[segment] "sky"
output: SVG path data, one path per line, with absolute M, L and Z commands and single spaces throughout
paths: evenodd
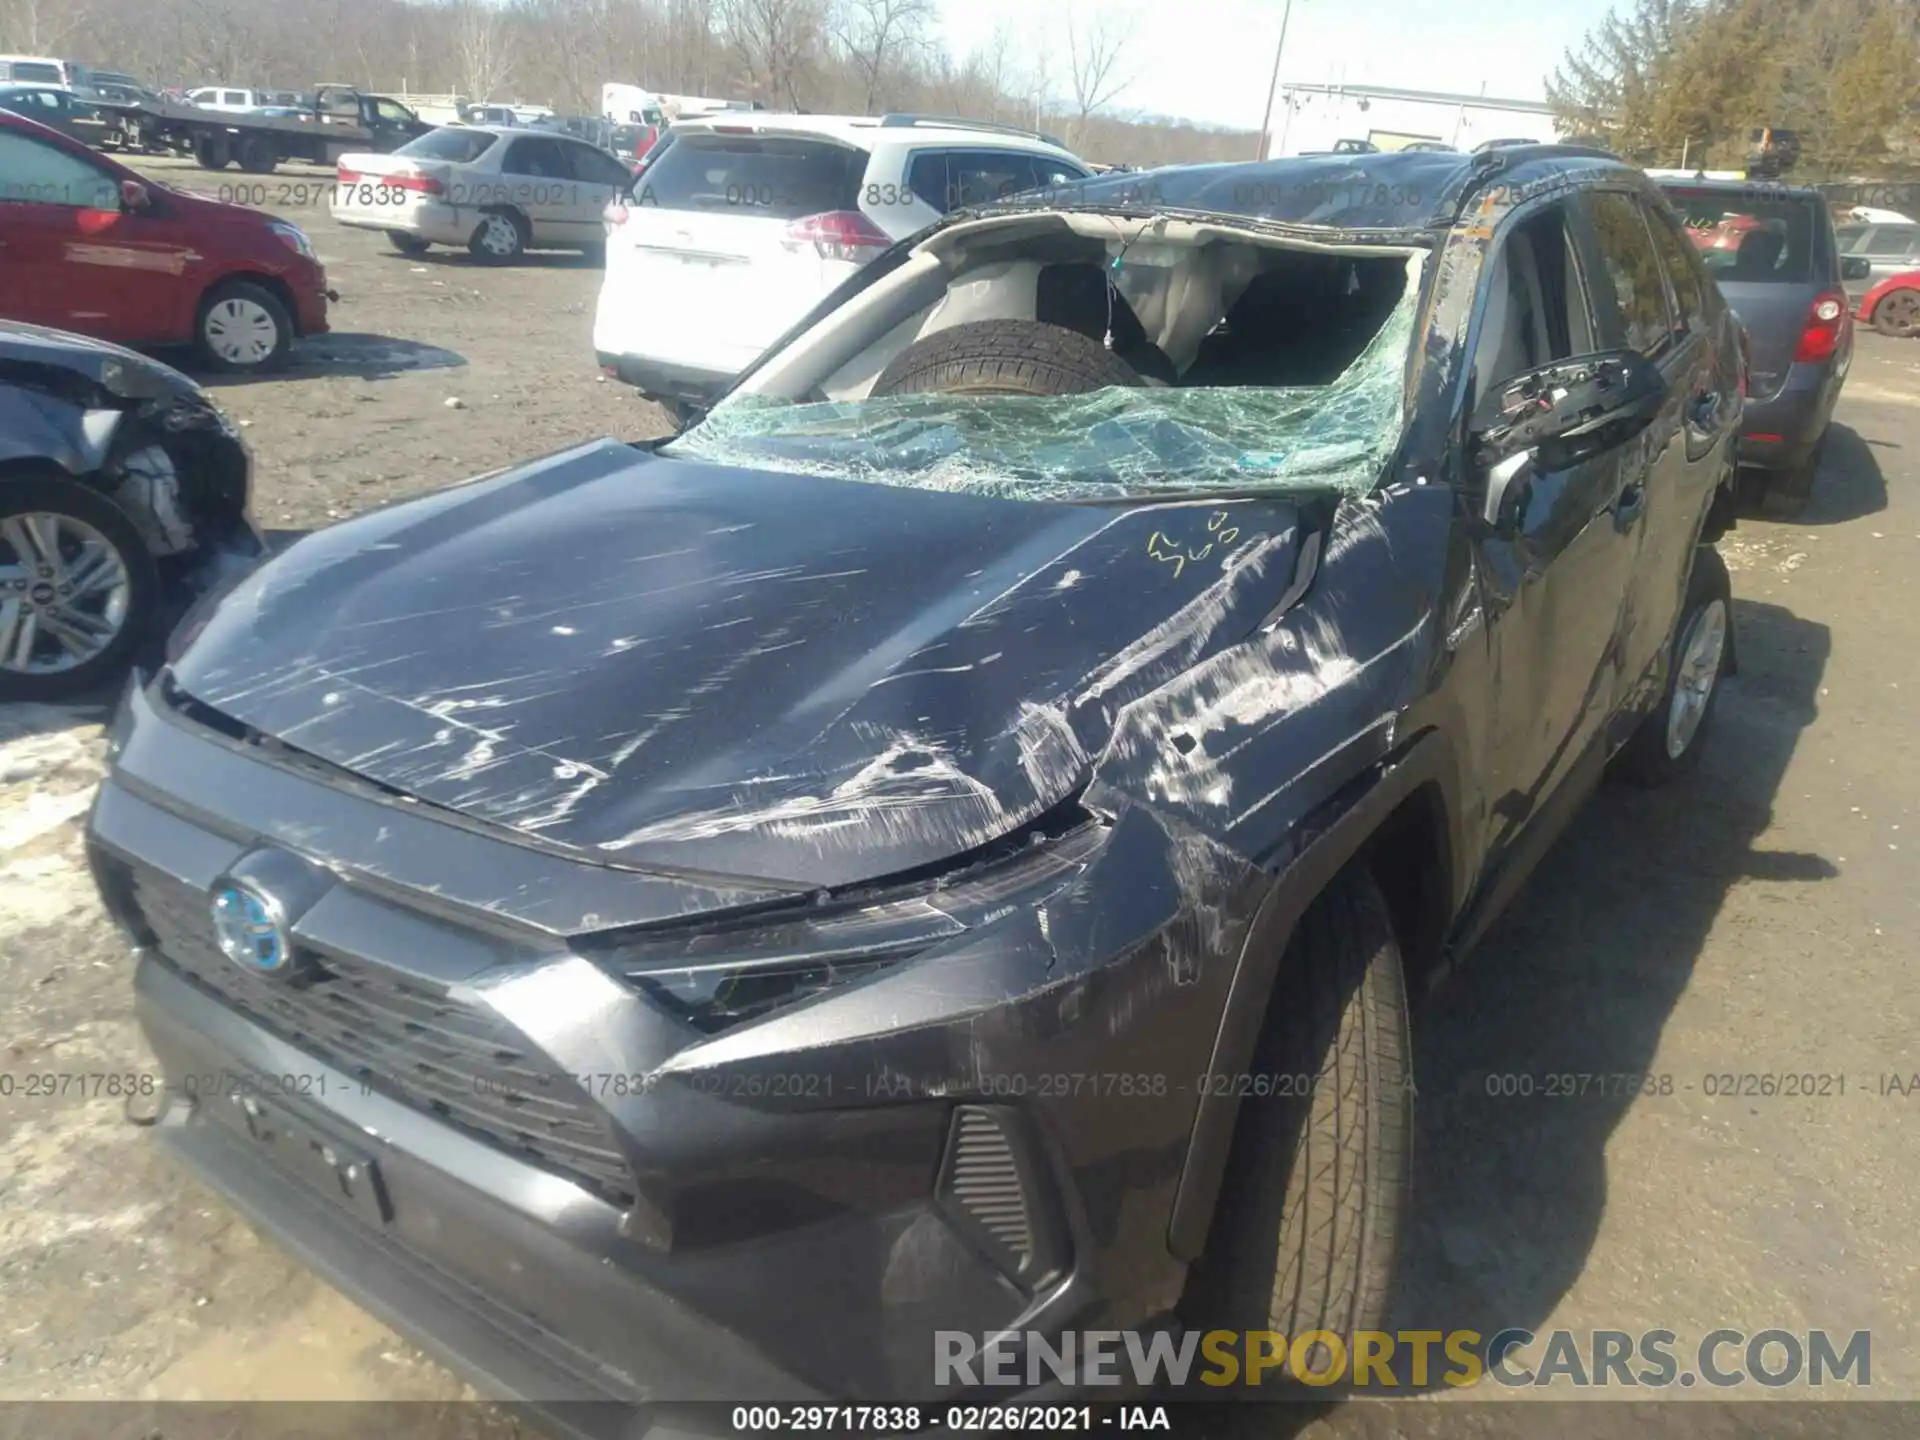
M 1294 0 L 1281 67 L 1281 83 L 1349 83 L 1471 93 L 1521 100 L 1543 98 L 1545 79 L 1564 53 L 1607 15 L 1610 0 Z M 1065 29 L 1069 3 L 1085 16 L 1097 4 L 1137 17 L 1121 68 L 1134 79 L 1109 108 L 1157 113 L 1257 130 L 1264 107 L 1285 0 L 943 0 L 941 34 L 958 57 L 988 39 L 1003 19 L 1025 47 L 1042 28 L 1052 34 L 1054 93 L 1067 95 Z

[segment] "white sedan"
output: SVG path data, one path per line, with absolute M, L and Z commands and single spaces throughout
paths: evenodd
M 604 248 L 603 212 L 611 200 L 631 184 L 631 172 L 610 154 L 562 133 L 503 127 L 449 126 L 430 131 L 389 154 L 353 153 L 340 157 L 330 213 L 341 224 L 383 232 L 402 254 L 422 254 L 433 244 L 464 247 L 484 262 L 510 262 L 529 249 L 568 249 L 594 253 Z

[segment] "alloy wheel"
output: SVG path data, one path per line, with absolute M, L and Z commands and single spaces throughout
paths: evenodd
M 116 640 L 126 624 L 132 584 L 125 558 L 96 528 L 74 516 L 30 511 L 0 520 L 0 670 L 29 675 L 54 674 L 72 670 L 99 656 Z
M 1677 650 L 1676 671 L 1666 730 L 1666 745 L 1668 756 L 1676 760 L 1691 746 L 1704 718 L 1721 671 L 1725 653 L 1727 632 L 1727 612 L 1724 602 L 1715 598 L 1695 613 Z

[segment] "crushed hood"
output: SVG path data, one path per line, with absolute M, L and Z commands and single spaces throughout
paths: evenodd
M 0 323 L 0 381 L 16 383 L 43 380 L 51 372 L 63 372 L 120 400 L 141 400 L 184 398 L 204 400 L 203 392 L 192 379 L 172 367 L 111 342 L 71 332 L 13 321 Z
M 1278 498 L 1093 505 L 1021 501 L 682 462 L 605 440 L 347 522 L 303 539 L 232 591 L 174 667 L 176 683 L 202 703 L 301 750 L 422 800 L 632 868 L 691 870 L 831 887 L 896 874 L 970 850 L 1037 817 L 1082 787 L 1122 705 L 1253 631 L 1291 580 L 1299 523 L 1294 505 Z

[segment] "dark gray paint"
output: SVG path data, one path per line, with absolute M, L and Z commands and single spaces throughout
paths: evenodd
M 458 981 L 573 1074 L 639 1073 L 643 1093 L 600 1097 L 640 1191 L 617 1254 L 558 1255 L 519 1197 L 460 1184 L 435 1127 L 392 1122 L 394 1200 L 460 1221 L 408 1237 L 417 1254 L 494 1293 L 494 1301 L 406 1310 L 408 1324 L 445 1337 L 501 1303 L 535 1309 L 548 1340 L 597 1355 L 627 1400 L 660 1393 L 638 1375 L 647 1340 L 622 1341 L 625 1307 L 717 1325 L 780 1374 L 841 1398 L 924 1394 L 933 1330 L 1149 1324 L 1175 1306 L 1213 1214 L 1236 1102 L 1198 1093 L 1199 1076 L 1246 1069 L 1291 925 L 1327 878 L 1397 814 L 1418 817 L 1404 862 L 1432 880 L 1431 934 L 1409 932 L 1423 962 L 1471 940 L 1536 858 L 1665 676 L 1662 646 L 1696 539 L 1713 537 L 1738 403 L 1706 438 L 1685 431 L 1686 365 L 1728 362 L 1729 326 L 1672 358 L 1673 402 L 1634 445 L 1654 501 L 1625 506 L 1626 464 L 1545 491 L 1539 524 L 1498 535 L 1480 523 L 1461 442 L 1482 261 L 1508 225 L 1586 183 L 1646 185 L 1625 167 L 1544 158 L 1450 233 L 1431 266 L 1404 446 L 1371 498 L 1085 506 L 997 502 L 694 466 L 603 443 L 367 517 L 299 544 L 232 596 L 177 668 L 186 692 L 321 759 L 199 725 L 154 691 L 129 697 L 91 834 L 99 853 L 211 872 L 263 840 L 304 853 L 340 880 L 300 923 L 369 961 Z M 640 927 L 665 946 L 752 913 L 810 928 L 800 886 L 826 888 L 834 915 L 872 903 L 868 881 L 946 905 L 965 883 L 935 871 L 1074 796 L 1090 818 L 1074 836 L 1027 852 L 1059 863 L 1021 904 L 954 913 L 963 929 L 867 981 L 713 1037 L 681 1027 L 586 956 L 616 967 Z M 1070 1271 L 1034 1295 L 995 1275 L 929 1204 L 950 1104 L 1000 1096 L 1001 1077 L 1163 1075 L 1160 1096 L 1077 1088 L 1020 1097 L 1057 1202 Z M 170 1066 L 215 1064 L 250 1042 L 164 983 L 144 961 L 143 1020 Z M 361 1293 L 379 1289 L 381 1237 L 322 1261 Z M 224 1152 L 195 1161 L 243 1197 L 266 1182 L 258 1160 Z M 718 1347 L 672 1384 L 690 1396 L 739 1357 Z M 492 738 L 447 724 L 458 698 L 482 699 Z M 1577 647 L 1555 654 L 1567 612 L 1597 616 Z M 748 1082 L 814 1076 L 814 1093 L 771 1095 Z M 1229 527 L 1231 566 L 1199 552 Z M 1256 172 L 1277 183 L 1310 173 L 1285 162 Z

